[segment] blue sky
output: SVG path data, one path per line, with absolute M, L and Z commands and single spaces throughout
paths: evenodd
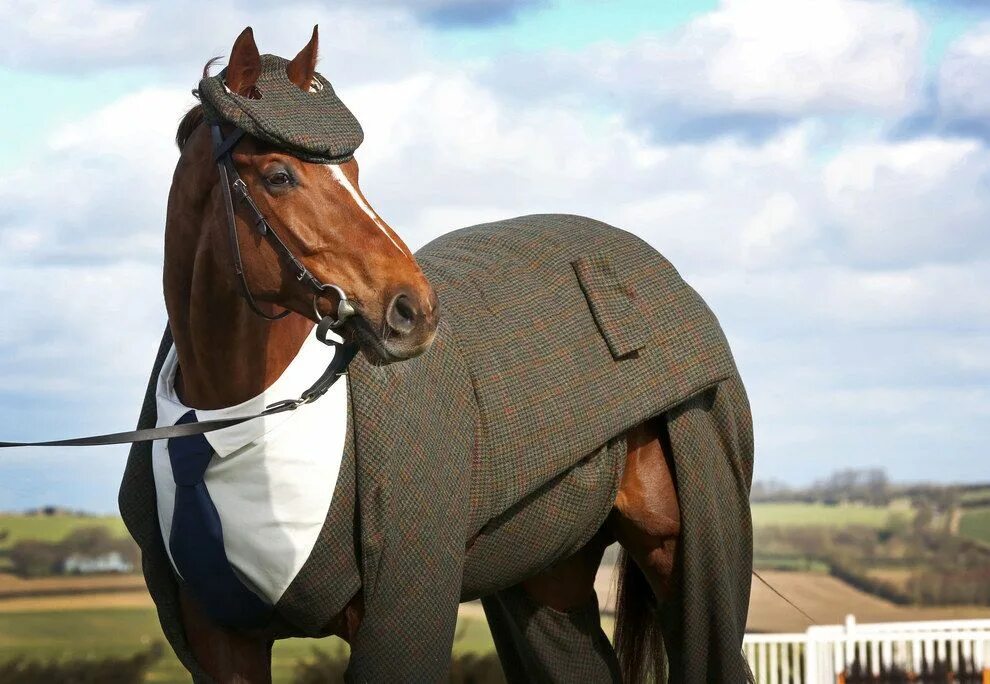
M 449 230 L 476 222 L 540 211 L 588 214 L 637 233 L 664 253 L 709 302 L 727 330 L 753 402 L 757 442 L 757 477 L 805 483 L 840 467 L 881 466 L 898 480 L 990 480 L 986 459 L 990 434 L 990 125 L 990 10 L 968 1 L 824 0 L 601 1 L 499 0 L 344 1 L 327 5 L 291 0 L 272 6 L 252 0 L 232 0 L 219 4 L 55 0 L 44 11 L 0 5 L 6 35 L 0 60 L 0 211 L 0 439 L 34 439 L 132 427 L 165 316 L 160 283 L 165 199 L 177 153 L 171 140 L 206 58 L 225 53 L 242 27 L 253 24 L 262 51 L 294 55 L 315 23 L 321 24 L 321 69 L 363 122 L 367 140 L 359 152 L 363 190 L 379 211 L 414 248 Z M 112 512 L 125 449 L 11 451 L 0 454 L 0 509 L 55 503 Z

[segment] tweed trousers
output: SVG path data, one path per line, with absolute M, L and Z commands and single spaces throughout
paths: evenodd
M 586 604 L 564 612 L 534 602 L 522 587 L 516 586 L 492 594 L 482 599 L 486 615 L 507 681 L 540 684 L 579 682 L 586 684 L 603 684 L 622 681 L 614 649 L 602 629 L 597 596 L 593 595 Z
M 576 215 L 537 215 L 453 231 L 424 247 L 415 255 L 441 300 L 441 322 L 433 347 L 418 358 L 383 367 L 370 366 L 359 354 L 349 370 L 349 426 L 342 466 L 327 521 L 313 552 L 278 604 L 272 629 L 278 637 L 325 635 L 333 618 L 360 589 L 367 611 L 353 643 L 348 678 L 352 681 L 443 681 L 447 675 L 458 601 L 483 597 L 507 671 L 547 672 L 550 680 L 567 681 L 574 667 L 612 677 L 614 663 L 598 633 L 590 629 L 592 606 L 566 620 L 526 605 L 511 588 L 583 547 L 603 524 L 615 500 L 626 454 L 624 432 L 648 419 L 665 415 L 673 449 L 683 530 L 683 590 L 669 617 L 686 645 L 676 682 L 735 681 L 744 666 L 740 652 L 748 604 L 751 540 L 748 500 L 753 454 L 750 410 L 727 343 L 713 313 L 662 256 L 634 235 Z M 133 447 L 120 491 L 121 514 L 143 553 L 143 569 L 167 638 L 190 671 L 202 676 L 185 641 L 177 604 L 178 580 L 171 571 L 158 528 L 148 445 Z M 155 424 L 153 384 L 138 425 Z M 584 662 L 569 655 L 576 650 L 593 654 Z M 166 333 L 157 367 L 170 342 Z

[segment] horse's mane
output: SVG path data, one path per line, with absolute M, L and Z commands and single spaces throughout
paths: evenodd
M 195 104 L 182 118 L 178 126 L 175 138 L 176 144 L 181 151 L 192 134 L 199 125 L 203 122 L 204 118 L 203 108 L 201 104 Z M 203 78 L 208 78 L 210 75 L 210 69 L 223 58 L 218 56 L 212 58 L 204 65 L 203 72 Z M 198 93 L 194 89 L 193 93 L 198 99 Z

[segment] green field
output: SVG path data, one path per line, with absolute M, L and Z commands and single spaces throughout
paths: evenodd
M 959 502 L 964 506 L 981 506 L 990 503 L 990 487 L 974 489 L 963 491 L 959 497 Z
M 78 516 L 64 515 L 42 516 L 0 515 L 0 532 L 6 531 L 10 534 L 4 539 L 0 540 L 0 549 L 8 548 L 17 541 L 26 540 L 33 540 L 54 542 L 62 539 L 75 529 L 98 526 L 105 526 L 110 528 L 116 536 L 123 537 L 127 534 L 122 520 L 117 516 Z
M 990 507 L 967 510 L 964 514 L 959 525 L 959 534 L 961 535 L 984 543 L 990 545 Z
M 49 660 L 54 658 L 124 656 L 144 649 L 156 639 L 164 642 L 154 609 L 101 609 L 91 610 L 47 612 L 0 613 L 0 663 L 21 656 L 33 659 Z M 335 637 L 317 640 L 291 639 L 277 642 L 273 655 L 274 682 L 290 682 L 297 662 L 310 657 L 314 647 L 333 654 L 346 645 Z M 466 617 L 459 621 L 454 653 L 488 653 L 494 649 L 486 621 L 482 618 Z M 148 682 L 189 682 L 188 675 L 167 646 L 166 654 L 149 673 Z
M 19 657 L 38 660 L 126 656 L 145 649 L 155 641 L 164 641 L 155 611 L 150 608 L 100 608 L 85 610 L 0 613 L 0 663 Z M 0 566 L 4 565 L 3 550 L 22 540 L 58 541 L 75 529 L 99 525 L 111 528 L 115 535 L 126 536 L 126 530 L 117 516 L 92 517 L 64 515 L 40 516 L 0 515 L 0 530 L 10 533 L 0 544 Z M 273 653 L 274 682 L 290 682 L 297 662 L 311 657 L 314 648 L 332 654 L 347 646 L 339 639 L 291 639 L 278 642 Z M 494 648 L 486 622 L 482 617 L 462 617 L 458 625 L 455 653 L 489 653 Z M 167 646 L 166 654 L 150 671 L 148 682 L 188 682 L 188 675 Z
M 853 504 L 828 505 L 819 503 L 754 503 L 752 507 L 753 521 L 755 527 L 776 526 L 805 526 L 842 527 L 856 525 L 877 528 L 885 527 L 894 516 L 906 517 L 911 512 L 891 507 L 876 507 Z

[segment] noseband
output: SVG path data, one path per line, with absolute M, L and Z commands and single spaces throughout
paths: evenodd
M 317 328 L 317 336 L 324 344 L 335 344 L 327 335 L 329 331 L 339 329 L 345 321 L 357 312 L 340 286 L 323 282 L 313 275 L 293 253 L 269 223 L 249 194 L 247 186 L 237 171 L 232 159 L 232 151 L 246 133 L 237 127 L 229 137 L 224 137 L 219 125 L 214 123 L 211 127 L 213 143 L 213 155 L 218 168 L 225 206 L 229 236 L 235 271 L 241 286 L 242 293 L 254 313 L 268 320 L 277 320 L 285 317 L 291 312 L 287 309 L 275 316 L 264 313 L 258 306 L 248 286 L 243 267 L 236 225 L 233 193 L 236 193 L 239 203 L 247 206 L 255 230 L 267 240 L 282 260 L 286 262 L 293 271 L 296 279 L 313 292 L 313 307 L 319 322 Z M 332 290 L 338 297 L 336 316 L 319 316 L 318 299 Z

